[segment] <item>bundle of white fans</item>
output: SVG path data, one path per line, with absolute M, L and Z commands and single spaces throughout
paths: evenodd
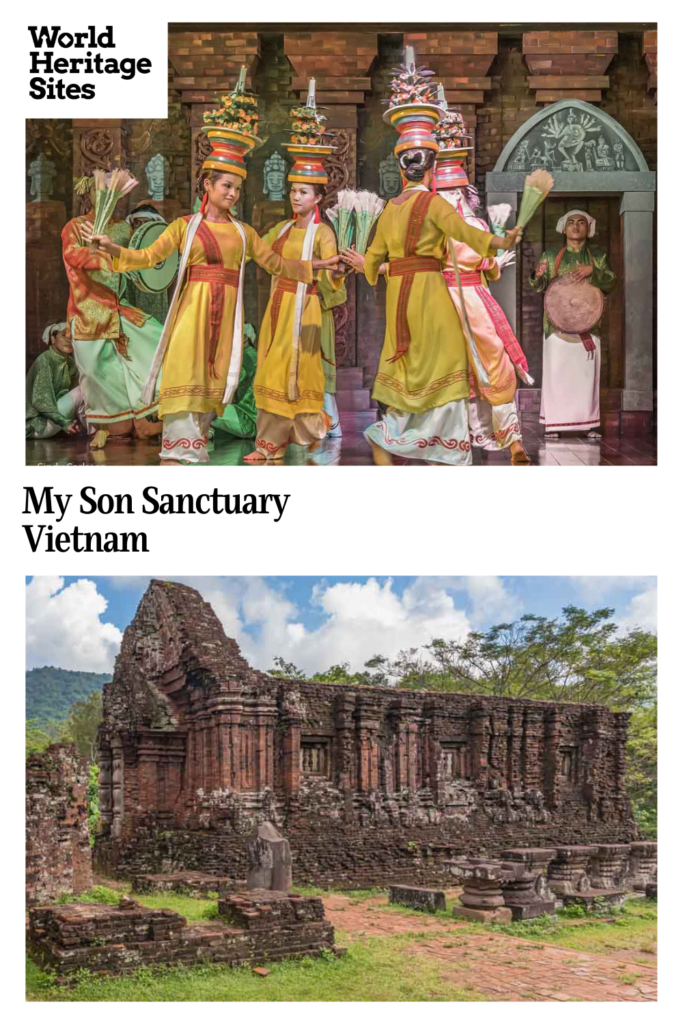
M 338 191 L 336 204 L 327 209 L 326 213 L 335 230 L 339 250 L 350 248 L 355 233 L 355 247 L 357 252 L 364 255 L 366 251 L 372 229 L 386 204 L 377 194 L 366 190 L 355 191 L 350 189 Z

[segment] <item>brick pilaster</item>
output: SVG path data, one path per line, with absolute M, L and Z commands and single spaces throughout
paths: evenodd
M 536 102 L 540 104 L 551 104 L 563 99 L 583 100 L 600 104 L 603 93 L 609 86 L 609 76 L 605 73 L 618 50 L 618 34 L 616 30 L 601 29 L 591 30 L 567 30 L 550 30 L 526 32 L 523 36 L 523 54 L 531 75 L 528 79 L 529 89 L 535 93 Z

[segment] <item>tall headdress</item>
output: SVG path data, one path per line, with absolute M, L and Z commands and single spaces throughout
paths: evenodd
M 458 111 L 448 111 L 443 85 L 438 85 L 437 101 L 442 107 L 444 115 L 434 132 L 438 145 L 434 180 L 437 191 L 444 191 L 467 187 L 469 183 L 464 161 L 472 146 L 467 144 L 471 136 L 467 134 L 463 117 Z
M 221 107 L 205 113 L 203 130 L 208 136 L 211 146 L 211 152 L 202 165 L 202 172 L 211 170 L 234 173 L 244 179 L 247 175 L 246 157 L 264 141 L 257 136 L 259 115 L 257 105 L 257 96 L 245 93 L 247 68 L 243 66 L 234 90 L 229 94 L 221 97 Z
M 327 184 L 329 179 L 322 160 L 333 152 L 333 147 L 324 144 L 323 140 L 325 136 L 324 125 L 326 118 L 317 111 L 315 95 L 315 78 L 309 81 L 308 93 L 305 105 L 292 108 L 291 113 L 292 122 L 290 142 L 282 144 L 294 158 L 294 163 L 288 175 L 288 181 L 312 184 Z
M 383 119 L 398 131 L 400 137 L 394 149 L 395 156 L 399 157 L 402 152 L 408 149 L 427 149 L 437 153 L 438 145 L 433 133 L 435 127 L 443 117 L 443 110 L 435 101 L 435 92 L 433 83 L 427 78 L 434 73 L 425 68 L 415 68 L 413 47 L 407 46 L 405 52 L 404 65 L 394 70 L 394 77 L 390 82 L 391 93 Z

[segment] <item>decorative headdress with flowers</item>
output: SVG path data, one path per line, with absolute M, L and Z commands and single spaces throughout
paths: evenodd
M 324 123 L 327 119 L 316 109 L 315 86 L 315 79 L 310 79 L 308 93 L 305 105 L 293 107 L 290 113 L 292 120 L 290 142 L 282 144 L 294 158 L 294 164 L 288 175 L 288 181 L 312 184 L 327 184 L 329 179 L 322 160 L 333 152 L 333 147 L 322 143 L 325 136 Z
M 434 73 L 424 67 L 416 68 L 413 47 L 407 46 L 405 53 L 404 64 L 394 70 L 394 76 L 390 82 L 391 93 L 383 119 L 399 132 L 400 137 L 394 149 L 395 156 L 399 157 L 400 153 L 408 149 L 427 149 L 437 153 L 438 145 L 433 133 L 435 127 L 443 117 L 443 109 L 435 102 L 436 94 L 434 84 L 428 78 Z
M 202 171 L 214 170 L 233 173 L 243 178 L 247 176 L 246 157 L 263 142 L 257 135 L 259 116 L 256 96 L 245 92 L 247 68 L 243 66 L 234 90 L 221 98 L 221 106 L 211 111 L 205 112 L 203 130 L 207 135 L 211 144 L 211 152 L 202 164 Z
M 472 148 L 468 143 L 471 137 L 466 131 L 465 123 L 461 113 L 454 110 L 448 110 L 443 86 L 439 85 L 437 99 L 444 112 L 442 120 L 435 128 L 434 134 L 438 144 L 434 181 L 437 190 L 444 191 L 459 188 L 465 189 L 469 187 L 468 176 L 464 164 L 467 154 Z

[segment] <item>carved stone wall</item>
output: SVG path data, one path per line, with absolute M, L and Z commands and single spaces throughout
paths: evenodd
M 273 821 L 292 843 L 295 879 L 368 881 L 387 872 L 394 878 L 430 877 L 438 850 L 492 853 L 511 846 L 627 841 L 635 838 L 635 827 L 622 784 L 626 720 L 600 707 L 376 689 L 276 679 L 250 668 L 198 592 L 182 585 L 152 581 L 125 635 L 112 683 L 105 687 L 101 745 L 103 828 L 96 850 L 101 865 L 123 873 L 159 870 L 220 870 L 238 878 L 244 873 L 246 840 L 258 821 Z M 117 799 L 111 764 L 119 758 L 119 821 L 110 812 Z

